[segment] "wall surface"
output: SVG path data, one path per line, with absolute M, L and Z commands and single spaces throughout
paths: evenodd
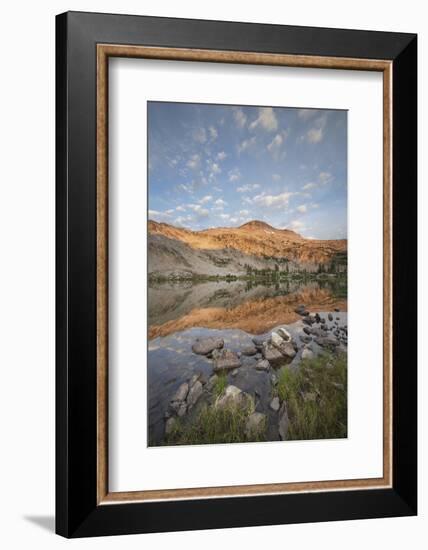
M 208 3 L 195 0 L 97 1 L 79 2 L 75 0 L 41 1 L 37 2 L 10 2 L 3 5 L 0 21 L 0 38 L 2 46 L 0 97 L 0 133 L 1 147 L 0 176 L 0 363 L 3 377 L 0 386 L 1 451 L 0 456 L 0 543 L 3 548 L 61 548 L 71 544 L 75 548 L 137 548 L 145 545 L 151 548 L 209 548 L 241 546 L 248 549 L 268 547 L 349 549 L 381 546 L 388 549 L 425 548 L 427 527 L 427 472 L 420 470 L 420 516 L 415 518 L 332 523 L 82 540 L 69 542 L 54 535 L 54 146 L 54 15 L 63 11 L 78 10 L 271 23 L 411 32 L 419 33 L 419 82 L 421 99 L 426 77 L 428 23 L 422 1 L 409 0 L 405 3 L 390 0 L 347 2 L 336 0 L 305 0 L 295 3 L 266 0 L 259 2 L 220 0 Z M 422 398 L 427 378 L 423 370 L 424 327 L 420 313 L 420 424 L 420 465 L 426 462 L 426 438 L 422 438 L 427 416 L 427 407 Z M 425 169 L 423 156 L 427 109 L 421 103 L 419 112 L 420 128 L 419 154 L 420 158 L 420 231 L 427 229 L 422 214 L 426 201 L 426 192 L 422 187 Z M 420 289 L 420 312 L 426 309 L 425 293 Z M 422 282 L 426 269 L 421 255 L 419 276 Z M 424 239 L 422 233 L 418 246 L 422 254 Z

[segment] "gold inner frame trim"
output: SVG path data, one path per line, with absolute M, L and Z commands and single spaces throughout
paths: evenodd
M 231 497 L 286 493 L 384 488 L 392 485 L 392 255 L 392 61 L 295 55 L 175 48 L 98 44 L 97 49 L 97 259 L 97 502 L 101 506 L 111 503 Z M 298 67 L 374 71 L 383 72 L 383 278 L 383 476 L 379 478 L 300 482 L 160 490 L 147 490 L 123 492 L 109 492 L 108 483 L 108 61 L 109 57 L 125 57 L 153 59 Z

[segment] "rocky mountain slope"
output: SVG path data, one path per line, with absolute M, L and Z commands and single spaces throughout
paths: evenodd
M 321 264 L 327 268 L 339 259 L 342 266 L 346 262 L 347 240 L 315 240 L 307 239 L 290 230 L 284 229 L 277 229 L 263 222 L 257 221 L 249 222 L 239 227 L 225 228 L 221 227 L 199 231 L 193 231 L 150 220 L 148 226 L 149 274 L 175 278 L 176 273 L 178 278 L 195 275 L 225 276 L 229 274 L 240 275 L 245 274 L 249 270 L 275 269 L 294 271 L 302 269 L 315 272 Z

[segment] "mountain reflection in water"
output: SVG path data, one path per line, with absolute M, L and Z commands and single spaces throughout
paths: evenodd
M 167 335 L 194 327 L 225 329 L 237 328 L 252 334 L 261 334 L 282 323 L 292 323 L 300 318 L 294 311 L 297 305 L 304 304 L 309 311 L 330 311 L 337 307 L 342 311 L 347 310 L 346 279 L 338 277 L 320 281 L 289 281 L 270 284 L 255 284 L 251 281 L 223 281 L 194 284 L 190 282 L 166 283 L 149 286 L 148 295 L 148 313 L 149 339 Z

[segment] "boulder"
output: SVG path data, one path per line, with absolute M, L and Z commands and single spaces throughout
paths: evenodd
M 306 327 L 303 327 L 303 332 L 304 330 L 305 334 L 309 335 L 313 333 L 312 331 L 318 329 L 312 329 L 308 327 L 304 326 Z
M 248 356 L 252 356 L 257 354 L 257 350 L 255 346 L 252 345 L 244 347 L 241 351 L 242 355 Z
M 280 347 L 278 347 L 278 349 L 281 353 L 282 355 L 288 359 L 292 359 L 296 356 L 296 351 L 295 347 L 291 341 L 286 342 L 284 340 Z
M 255 406 L 253 397 L 243 391 L 237 387 L 229 384 L 226 388 L 224 393 L 217 399 L 214 406 L 220 409 L 229 406 L 234 406 L 242 408 L 248 408 L 250 412 L 254 411 Z
M 213 350 L 223 348 L 224 344 L 224 340 L 221 338 L 209 337 L 207 338 L 197 339 L 192 346 L 192 351 L 197 354 L 203 355 L 207 355 L 213 352 Z
M 232 370 L 241 366 L 240 360 L 236 353 L 229 350 L 223 350 L 220 356 L 216 358 L 214 365 L 214 371 L 228 370 Z
M 340 312 L 340 309 L 338 308 L 334 308 L 335 313 L 336 312 Z
M 264 359 L 264 360 L 262 359 L 257 362 L 255 366 L 256 369 L 262 371 L 269 371 L 270 367 L 270 364 L 268 360 Z
M 189 391 L 189 384 L 185 382 L 179 386 L 171 401 L 176 402 L 176 401 L 180 402 L 185 400 Z
M 291 334 L 283 327 L 281 327 L 277 329 L 277 333 L 286 341 L 290 341 L 292 339 Z
M 329 321 L 333 321 L 333 317 L 332 313 L 328 313 L 328 319 Z
M 263 346 L 262 354 L 265 360 L 274 365 L 279 365 L 284 363 L 284 357 L 282 353 L 273 345 L 269 343 L 265 343 L 264 348 Z
M 313 340 L 312 339 L 310 336 L 306 335 L 300 335 L 299 337 L 301 341 L 305 344 L 309 343 Z
M 187 404 L 189 409 L 193 407 L 196 403 L 202 394 L 203 388 L 202 384 L 199 380 L 195 382 L 195 383 L 191 388 L 188 394 L 187 399 Z
M 270 407 L 273 411 L 277 412 L 279 410 L 280 406 L 279 398 L 278 397 L 274 397 L 270 403 Z
M 178 416 L 181 417 L 185 415 L 187 411 L 187 406 L 185 402 L 183 401 L 172 401 L 170 404 L 170 408 L 173 413 Z
M 265 430 L 266 426 L 266 415 L 259 412 L 253 412 L 248 418 L 245 430 L 247 438 L 250 439 L 262 435 Z
M 235 369 L 231 372 L 231 376 L 234 377 L 239 373 L 237 372 L 239 372 L 237 368 Z
M 271 335 L 271 341 L 274 346 L 277 347 L 281 346 L 284 342 L 284 340 L 282 336 L 276 332 L 272 332 Z
M 281 406 L 279 412 L 278 430 L 279 434 L 281 440 L 286 440 L 288 432 L 289 422 L 288 414 L 287 409 L 286 402 L 284 401 Z

